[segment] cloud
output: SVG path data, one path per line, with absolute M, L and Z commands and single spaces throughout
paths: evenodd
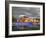
M 31 17 L 40 17 L 40 8 L 36 8 L 28 7 L 13 7 L 12 10 L 12 15 L 18 17 L 21 15 L 25 15 Z

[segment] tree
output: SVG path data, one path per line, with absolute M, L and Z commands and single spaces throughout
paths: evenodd
M 12 18 L 12 22 L 17 22 L 17 20 L 13 15 Z

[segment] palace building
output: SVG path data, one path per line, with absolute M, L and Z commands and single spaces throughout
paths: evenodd
M 38 23 L 40 22 L 40 19 L 36 18 L 30 18 L 26 16 L 24 16 L 22 17 L 16 21 L 19 22 L 27 22 Z

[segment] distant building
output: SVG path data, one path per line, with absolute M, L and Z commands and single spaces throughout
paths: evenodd
M 22 17 L 16 21 L 19 22 L 27 22 L 38 23 L 40 22 L 40 19 L 36 18 L 30 18 L 26 16 L 24 16 Z

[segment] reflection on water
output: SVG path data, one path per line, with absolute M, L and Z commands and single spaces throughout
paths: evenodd
M 13 24 L 12 22 L 12 30 L 15 31 L 27 30 L 40 30 L 40 24 L 33 24 L 29 26 L 28 24 L 28 26 L 24 25 L 16 25 L 15 21 Z

